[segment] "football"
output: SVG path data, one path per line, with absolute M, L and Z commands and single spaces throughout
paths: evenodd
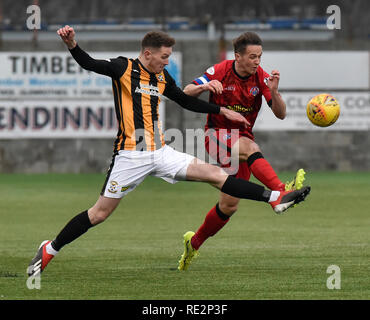
M 336 98 L 329 94 L 323 93 L 318 95 L 317 95 L 310 100 L 307 105 L 306 112 L 307 110 L 307 116 L 312 123 L 317 126 L 322 127 L 326 127 L 330 126 L 336 122 L 340 114 L 340 106 Z

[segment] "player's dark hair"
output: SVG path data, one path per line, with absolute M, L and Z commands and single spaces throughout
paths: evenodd
M 142 40 L 141 46 L 143 51 L 144 48 L 156 48 L 158 49 L 162 47 L 162 46 L 166 47 L 170 47 L 174 46 L 175 42 L 175 39 L 171 37 L 166 33 L 161 31 L 151 31 L 146 34 Z
M 245 50 L 248 45 L 262 45 L 262 41 L 261 39 L 256 33 L 252 32 L 245 32 L 237 38 L 233 40 L 234 52 L 237 53 L 242 54 L 246 51 Z

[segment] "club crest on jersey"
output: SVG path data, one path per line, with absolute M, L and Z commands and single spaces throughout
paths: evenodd
M 157 75 L 157 79 L 160 81 L 164 81 L 164 78 L 162 74 L 158 74 L 160 75 Z
M 108 190 L 111 193 L 117 193 L 118 189 L 118 183 L 115 181 L 110 181 L 110 184 Z
M 250 93 L 254 96 L 256 96 L 259 92 L 259 88 L 256 86 L 255 86 L 250 89 Z
M 224 142 L 225 141 L 231 139 L 231 134 L 224 134 L 223 137 Z

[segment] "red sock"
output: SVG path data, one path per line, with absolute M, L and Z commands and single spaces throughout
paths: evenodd
M 192 238 L 191 242 L 192 246 L 195 250 L 198 250 L 205 240 L 214 235 L 229 221 L 229 218 L 225 220 L 221 219 L 217 212 L 217 208 L 219 210 L 215 205 L 208 213 L 203 223 Z
M 248 161 L 249 166 L 253 175 L 267 187 L 271 190 L 281 191 L 285 191 L 285 184 L 281 182 L 274 170 L 271 166 L 268 161 L 263 158 L 262 154 L 258 153 L 257 158 L 253 160 L 253 156 L 257 154 L 257 152 L 250 157 L 252 161 Z

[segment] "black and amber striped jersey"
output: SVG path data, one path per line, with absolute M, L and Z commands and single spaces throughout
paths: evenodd
M 97 60 L 92 58 L 77 45 L 77 46 L 69 51 L 80 66 L 85 69 L 112 77 L 112 84 L 115 106 L 116 115 L 118 123 L 118 132 L 115 142 L 114 153 L 123 150 L 153 151 L 164 146 L 165 142 L 159 118 L 159 106 L 161 99 L 165 96 L 178 103 L 183 107 L 189 110 L 204 113 L 220 113 L 220 107 L 187 95 L 177 86 L 174 80 L 166 70 L 160 73 L 152 73 L 147 70 L 138 59 L 129 59 L 125 57 L 120 57 L 108 60 Z
M 164 72 L 157 74 L 151 73 L 146 70 L 137 59 L 120 58 L 115 59 L 116 64 L 120 61 L 123 73 L 119 78 L 113 79 L 113 90 L 119 129 L 115 146 L 115 150 L 138 150 L 153 151 L 164 146 L 164 139 L 159 118 L 159 104 L 164 91 L 169 82 L 169 75 Z

